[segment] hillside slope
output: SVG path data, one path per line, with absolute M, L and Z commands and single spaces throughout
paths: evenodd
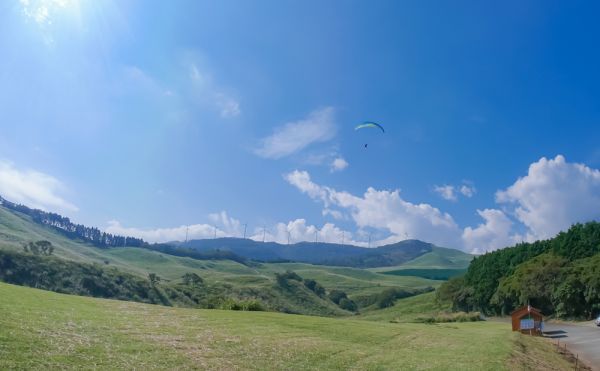
M 573 366 L 553 352 L 551 344 L 535 338 L 521 339 L 502 323 L 471 323 L 444 325 L 396 324 L 269 313 L 186 309 L 65 295 L 0 283 L 0 350 L 0 369 L 246 369 L 253 370 L 276 369 L 419 369 L 458 370 L 471 369 L 473 365 L 489 370 L 540 369 L 568 370 Z

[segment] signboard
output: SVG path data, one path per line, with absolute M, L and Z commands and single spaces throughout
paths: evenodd
M 520 329 L 523 330 L 527 330 L 534 329 L 534 319 L 521 319 L 520 324 Z

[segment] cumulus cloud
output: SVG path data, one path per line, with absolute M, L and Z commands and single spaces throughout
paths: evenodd
M 455 201 L 457 200 L 457 196 L 455 191 L 455 187 L 451 185 L 445 185 L 441 186 L 434 186 L 434 191 L 439 194 L 442 198 L 446 200 Z
M 64 186 L 59 180 L 52 176 L 35 170 L 24 170 L 18 169 L 10 162 L 0 160 L 0 195 L 10 201 L 27 205 L 27 206 L 44 210 L 50 209 L 53 210 L 78 211 L 77 207 L 63 198 L 59 194 L 64 190 Z
M 318 242 L 335 243 L 339 243 L 352 244 L 358 246 L 366 246 L 367 242 L 354 240 L 354 235 L 350 232 L 343 230 L 331 223 L 326 223 L 320 228 L 314 225 L 308 225 L 305 219 L 298 219 L 285 223 L 278 223 L 272 227 L 264 230 L 265 241 L 270 242 L 276 242 L 284 244 L 288 243 L 288 237 L 290 243 L 295 243 L 305 241 L 315 242 L 315 238 Z M 263 229 L 258 227 L 250 238 L 257 241 L 263 241 Z
M 208 239 L 216 237 L 236 237 L 241 238 L 243 234 L 243 224 L 238 220 L 229 216 L 224 210 L 218 213 L 209 214 L 208 218 L 212 223 L 185 225 L 169 228 L 144 228 L 126 227 L 116 220 L 109 221 L 106 231 L 113 234 L 137 237 L 149 242 L 161 242 L 184 241 L 187 233 L 187 239 Z M 308 225 L 305 219 L 296 219 L 285 223 L 281 222 L 274 225 L 256 228 L 247 237 L 256 241 L 263 241 L 263 233 L 266 242 L 276 242 L 284 244 L 289 243 L 295 243 L 305 241 L 315 241 L 333 243 L 340 243 L 353 244 L 359 246 L 367 246 L 365 241 L 355 241 L 351 232 L 343 230 L 331 223 L 326 223 L 320 228 L 315 225 Z
M 119 221 L 113 220 L 109 221 L 105 232 L 113 234 L 129 236 L 141 238 L 149 242 L 157 242 L 184 241 L 187 235 L 188 240 L 195 239 L 203 239 L 212 238 L 216 235 L 218 237 L 243 237 L 243 231 L 240 221 L 229 216 L 224 210 L 218 213 L 209 214 L 209 219 L 213 224 L 200 224 L 184 225 L 168 228 L 146 228 L 124 227 Z
M 566 229 L 573 223 L 600 219 L 600 171 L 577 163 L 568 163 L 562 155 L 558 155 L 553 159 L 548 159 L 544 157 L 529 166 L 528 174 L 518 180 L 505 190 L 501 190 L 496 193 L 496 201 L 501 204 L 515 205 L 514 216 L 528 228 L 527 240 L 550 238 L 560 231 Z
M 471 185 L 469 185 L 463 184 L 460 188 L 459 190 L 462 195 L 469 198 L 473 196 L 476 192 L 476 188 Z
M 407 237 L 420 239 L 446 246 L 458 246 L 460 242 L 460 230 L 451 216 L 428 204 L 423 203 L 417 204 L 406 201 L 400 195 L 400 190 L 376 190 L 370 186 L 362 196 L 357 196 L 325 186 L 318 185 L 311 180 L 308 172 L 297 170 L 285 175 L 285 180 L 313 199 L 322 202 L 326 209 L 338 208 L 347 211 L 353 220 L 359 228 L 374 228 L 384 230 L 391 234 L 393 240 L 399 240 Z
M 214 225 L 204 224 L 182 225 L 177 227 L 167 228 L 159 228 L 151 229 L 147 228 L 125 227 L 118 221 L 112 220 L 108 222 L 108 226 L 105 231 L 112 234 L 141 238 L 148 242 L 157 242 L 184 241 L 187 233 L 188 233 L 188 239 L 195 239 L 212 238 L 214 235 L 215 229 Z
M 348 163 L 345 159 L 341 157 L 336 157 L 332 162 L 330 168 L 331 172 L 334 172 L 341 171 L 348 167 Z
M 254 149 L 254 153 L 261 157 L 275 159 L 281 158 L 295 153 L 305 148 L 314 143 L 330 141 L 335 135 L 336 129 L 334 121 L 334 110 L 331 106 L 311 112 L 307 117 L 301 120 L 287 123 L 282 126 L 275 129 L 274 133 L 269 136 L 262 139 L 258 148 Z
M 466 227 L 463 232 L 462 237 L 464 244 L 468 251 L 478 254 L 512 245 L 521 240 L 521 237 L 512 233 L 513 222 L 501 210 L 494 209 L 477 210 L 477 212 L 486 222 L 481 224 L 474 228 L 470 227 Z
M 443 199 L 450 201 L 457 201 L 459 194 L 465 197 L 469 198 L 473 196 L 476 191 L 475 187 L 469 184 L 463 184 L 459 186 L 451 185 L 447 184 L 440 186 L 434 186 L 434 192 L 438 193 Z

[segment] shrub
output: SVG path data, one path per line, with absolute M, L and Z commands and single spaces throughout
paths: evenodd
M 304 279 L 303 284 L 309 289 L 319 296 L 324 296 L 326 292 L 324 287 L 314 280 L 310 279 Z
M 473 322 L 482 320 L 481 314 L 478 312 L 461 312 L 463 311 L 451 313 L 445 312 L 438 313 L 437 315 L 421 316 L 416 319 L 417 322 L 426 323 L 438 323 L 461 322 Z
M 347 298 L 342 298 L 339 303 L 339 307 L 342 309 L 354 312 L 357 310 L 357 305 L 351 300 Z
M 265 310 L 264 306 L 260 302 L 256 300 L 236 301 L 232 298 L 227 299 L 221 304 L 220 309 L 228 310 L 243 311 L 263 311 Z
M 329 293 L 329 297 L 331 301 L 338 305 L 339 305 L 341 300 L 345 298 L 347 298 L 347 294 L 343 291 L 334 289 Z

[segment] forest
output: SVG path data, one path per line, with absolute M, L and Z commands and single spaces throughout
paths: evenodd
M 482 255 L 473 259 L 465 275 L 453 278 L 441 286 L 437 294 L 439 300 L 452 302 L 454 309 L 467 311 L 478 310 L 488 314 L 507 314 L 519 306 L 529 304 L 541 310 L 546 315 L 553 315 L 560 318 L 591 318 L 600 312 L 600 222 L 589 222 L 584 224 L 575 224 L 568 231 L 560 233 L 552 239 L 536 241 L 531 243 L 520 243 L 514 246 Z

